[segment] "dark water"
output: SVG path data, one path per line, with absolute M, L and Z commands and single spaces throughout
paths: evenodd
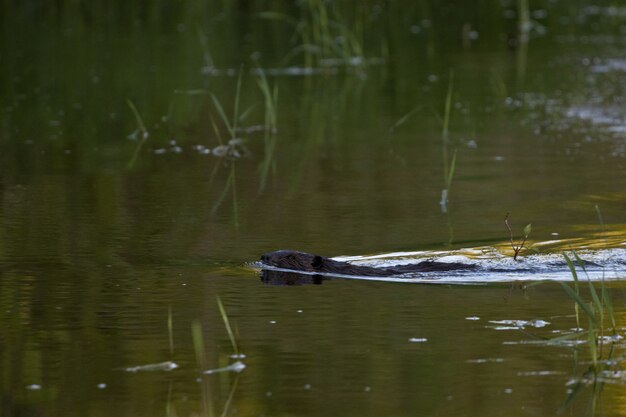
M 590 353 L 588 341 L 551 345 L 541 341 L 569 333 L 576 325 L 574 303 L 558 283 L 527 287 L 503 283 L 473 286 L 430 285 L 333 279 L 318 285 L 266 285 L 248 264 L 267 251 L 290 248 L 331 256 L 485 248 L 510 255 L 503 218 L 507 211 L 516 236 L 532 222 L 531 244 L 553 255 L 569 249 L 611 251 L 624 259 L 626 236 L 626 9 L 618 2 L 530 2 L 528 25 L 523 20 L 524 2 L 360 2 L 209 2 L 120 4 L 5 2 L 0 5 L 0 383 L 2 416 L 100 415 L 251 416 L 555 415 L 562 406 L 568 415 L 626 416 L 623 367 L 624 341 L 605 342 L 599 359 L 613 359 L 599 377 L 603 390 L 583 384 L 569 404 L 566 400 L 579 381 L 589 381 Z M 624 336 L 626 292 L 620 280 L 609 285 L 618 335 Z M 239 106 L 234 157 L 217 157 L 232 137 L 217 108 L 221 106 L 231 125 L 236 102 Z M 245 357 L 236 359 L 216 301 L 220 296 Z M 224 367 L 238 360 L 246 364 L 245 371 L 203 375 L 202 370 Z M 439 203 L 454 153 L 457 157 L 447 205 Z M 124 369 L 170 361 L 177 369 L 129 372 Z M 258 82 L 264 73 L 275 102 L 271 112 Z M 442 137 L 447 92 L 451 91 L 448 135 Z M 140 125 L 127 102 L 133 103 L 149 135 L 142 143 Z M 194 324 L 201 327 L 201 338 L 191 336 Z M 610 334 L 608 316 L 600 327 Z M 296 36 L 290 21 L 301 22 Z M 581 311 L 581 328 L 589 325 Z

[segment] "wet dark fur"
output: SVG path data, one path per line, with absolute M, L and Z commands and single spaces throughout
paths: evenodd
M 373 267 L 356 265 L 348 262 L 337 261 L 317 255 L 308 253 L 288 250 L 281 250 L 264 254 L 261 258 L 262 262 L 267 265 L 290 270 L 334 274 L 369 276 L 389 276 L 417 272 L 441 272 L 461 270 L 474 269 L 475 265 L 470 264 L 429 261 L 425 261 L 414 264 L 391 266 L 393 267 Z

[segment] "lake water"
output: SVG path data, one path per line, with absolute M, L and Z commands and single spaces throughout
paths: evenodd
M 0 407 L 2 416 L 410 416 L 529 416 L 568 415 L 626 416 L 624 357 L 626 320 L 626 8 L 618 2 L 553 1 L 488 3 L 368 1 L 355 3 L 312 1 L 295 2 L 225 1 L 170 3 L 6 2 L 0 6 Z M 438 285 L 425 285 L 423 278 L 385 281 L 288 275 L 263 282 L 257 261 L 263 253 L 289 248 L 359 262 L 444 258 L 512 268 L 530 266 L 535 272 L 456 277 L 444 274 Z M 574 282 L 561 253 L 578 253 L 601 266 L 591 271 L 599 295 L 613 304 L 592 327 L 584 310 L 559 282 L 534 284 L 545 279 Z M 506 213 L 516 242 L 529 222 L 533 228 L 518 261 L 512 261 Z M 578 267 L 582 300 L 594 309 L 584 271 Z M 217 299 L 221 299 L 240 354 L 236 357 Z

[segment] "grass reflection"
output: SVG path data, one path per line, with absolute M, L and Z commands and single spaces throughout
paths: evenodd
M 202 324 L 198 321 L 192 322 L 192 336 L 194 349 L 198 368 L 204 370 L 202 378 L 200 379 L 201 401 L 201 415 L 207 417 L 212 417 L 217 415 L 215 407 L 215 401 L 213 392 L 211 388 L 211 379 L 213 374 L 225 372 L 230 373 L 234 372 L 235 376 L 232 382 L 226 399 L 221 411 L 220 416 L 225 416 L 230 414 L 230 409 L 239 383 L 240 373 L 246 366 L 239 360 L 225 367 L 207 370 L 208 366 L 208 361 L 206 355 L 206 346 Z M 218 295 L 217 302 L 219 312 L 233 349 L 233 353 L 230 358 L 240 359 L 246 357 L 241 352 L 231 325 L 231 323 L 220 297 Z M 172 411 L 175 415 L 175 408 L 170 405 L 168 400 L 167 409 Z

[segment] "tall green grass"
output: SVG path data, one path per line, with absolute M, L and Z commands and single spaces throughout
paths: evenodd
M 602 375 L 614 369 L 615 365 L 612 360 L 615 351 L 613 342 L 605 337 L 605 332 L 609 331 L 614 338 L 618 334 L 612 300 L 605 285 L 604 278 L 600 282 L 600 287 L 599 291 L 589 278 L 585 263 L 576 252 L 571 252 L 574 259 L 566 253 L 563 254 L 573 279 L 574 283 L 573 287 L 564 282 L 559 282 L 568 296 L 573 299 L 578 332 L 552 340 L 578 339 L 584 336 L 591 364 L 583 373 L 582 377 L 576 379 L 559 411 L 564 412 L 571 404 L 575 398 L 579 396 L 585 386 L 591 386 L 591 390 L 587 413 L 592 416 L 595 414 L 600 396 L 606 383 Z M 577 266 L 582 270 L 587 279 L 589 299 L 583 297 L 581 289 L 582 285 L 576 267 Z M 582 330 L 581 324 L 583 312 L 586 317 L 587 330 Z M 607 320 L 610 326 L 607 330 Z

